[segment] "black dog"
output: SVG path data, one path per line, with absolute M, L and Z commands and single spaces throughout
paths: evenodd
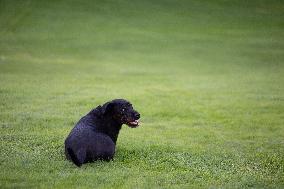
M 99 106 L 92 110 L 86 115 L 82 117 L 72 130 L 69 135 L 65 141 L 65 152 L 67 159 L 72 160 L 76 165 L 80 167 L 83 163 L 92 162 L 96 160 L 105 160 L 107 161 L 112 160 L 115 152 L 115 147 L 118 135 L 123 123 L 133 128 L 138 127 L 138 119 L 140 118 L 140 114 L 134 110 L 131 104 L 127 101 L 123 99 L 116 99 L 106 103 L 102 106 Z

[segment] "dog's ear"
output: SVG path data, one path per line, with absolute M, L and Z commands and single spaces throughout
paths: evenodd
M 103 115 L 105 115 L 111 112 L 112 112 L 114 105 L 114 103 L 112 102 L 109 102 L 105 103 L 102 107 L 102 111 Z

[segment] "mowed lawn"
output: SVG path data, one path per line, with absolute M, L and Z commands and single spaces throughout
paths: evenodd
M 104 1 L 60 1 L 28 0 L 22 1 L 0 0 L 0 160 L 0 188 L 201 188 L 284 188 L 284 2 L 279 0 L 235 0 L 231 1 L 217 0 L 142 1 L 138 0 Z M 113 162 L 95 162 L 78 168 L 64 158 L 64 140 L 76 122 L 94 107 L 114 98 L 124 98 L 130 100 L 141 114 L 141 127 L 134 129 L 123 126 L 118 139 L 116 155 Z

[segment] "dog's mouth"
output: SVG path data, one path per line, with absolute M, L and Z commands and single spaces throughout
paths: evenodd
M 134 128 L 139 126 L 139 120 L 136 120 L 132 121 L 127 121 L 127 123 L 126 123 L 129 127 Z

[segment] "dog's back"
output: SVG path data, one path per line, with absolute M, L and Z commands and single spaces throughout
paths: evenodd
M 105 160 L 109 160 L 113 158 L 114 153 L 115 149 L 115 145 L 111 138 L 105 134 L 98 131 L 94 122 L 94 118 L 89 114 L 80 119 L 80 120 L 72 130 L 68 136 L 65 141 L 65 152 L 67 159 L 72 160 L 77 166 L 81 166 L 84 163 L 91 162 L 100 159 Z

